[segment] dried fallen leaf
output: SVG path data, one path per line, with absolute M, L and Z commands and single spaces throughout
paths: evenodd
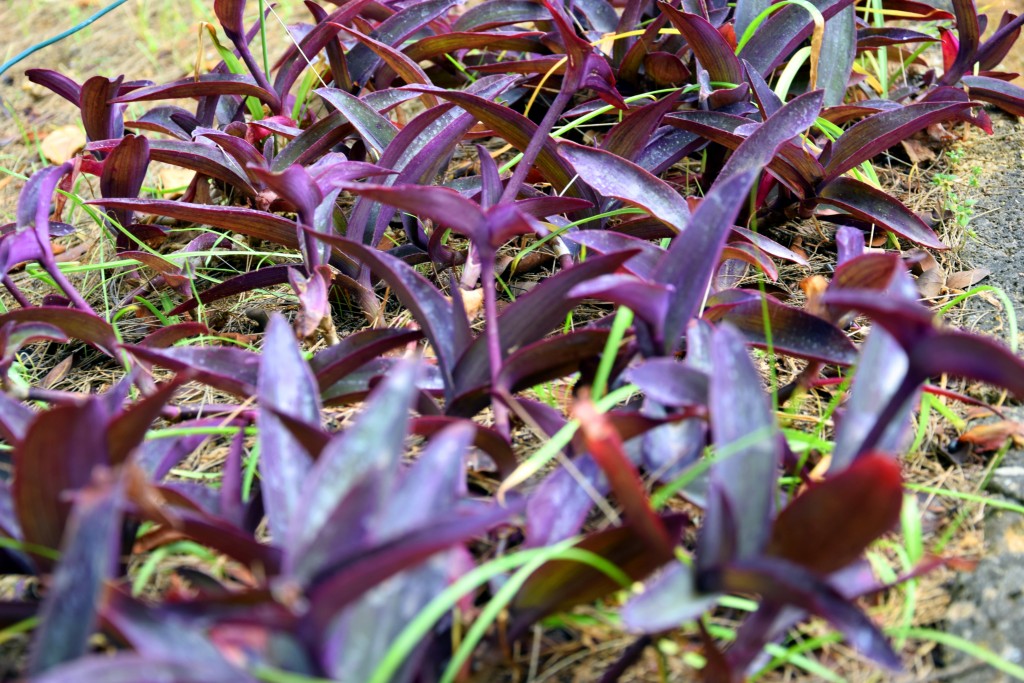
M 811 314 L 824 317 L 826 313 L 825 308 L 821 303 L 821 299 L 828 287 L 828 282 L 822 275 L 812 275 L 801 280 L 799 284 L 805 295 L 807 300 L 805 309 Z
M 986 277 L 991 274 L 991 270 L 984 268 L 978 268 L 976 269 L 962 271 L 949 275 L 946 280 L 946 284 L 947 288 L 960 290 L 968 288 L 979 282 Z
M 916 164 L 932 161 L 936 159 L 935 151 L 927 145 L 916 139 L 901 140 L 901 144 L 911 163 Z
M 190 170 L 177 167 L 168 166 L 158 170 L 157 177 L 160 186 L 164 193 L 164 197 L 172 199 L 180 196 L 192 181 L 196 173 Z
M 69 160 L 84 147 L 87 141 L 84 133 L 77 125 L 67 125 L 58 128 L 48 134 L 41 142 L 41 151 L 48 161 L 57 165 L 62 164 Z
M 993 423 L 975 426 L 970 429 L 960 437 L 960 441 L 973 444 L 976 451 L 981 452 L 995 451 L 1002 447 L 1007 438 L 1012 438 L 1018 447 L 1024 444 L 1024 423 L 1008 420 L 1002 420 Z
M 45 389 L 51 389 L 61 381 L 67 377 L 74 363 L 74 355 L 69 355 L 48 372 L 40 383 L 41 387 Z
M 937 298 L 941 293 L 942 289 L 946 282 L 946 276 L 944 270 L 930 253 L 922 249 L 914 249 L 908 251 L 904 254 L 911 262 L 911 271 L 917 276 L 917 287 L 923 299 Z
M 483 291 L 481 287 L 476 289 L 462 292 L 462 297 L 467 316 L 470 321 L 476 320 L 483 312 Z

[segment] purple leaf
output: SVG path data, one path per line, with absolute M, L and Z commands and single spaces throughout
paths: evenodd
M 31 230 L 35 233 L 40 249 L 46 249 L 49 244 L 49 221 L 51 201 L 57 185 L 64 176 L 72 170 L 72 164 L 68 162 L 60 166 L 46 168 L 32 174 L 19 195 L 16 213 L 16 232 Z
M 149 144 L 146 137 L 128 134 L 120 141 L 103 162 L 103 169 L 100 179 L 100 189 L 102 197 L 126 197 L 133 198 L 137 196 L 142 187 L 149 161 Z M 112 216 L 122 228 L 132 224 L 133 215 L 130 210 L 115 210 L 111 211 Z M 131 246 L 131 242 L 125 234 L 119 231 L 116 233 L 119 250 L 123 251 Z
M 651 358 L 627 371 L 626 378 L 639 387 L 647 397 L 661 404 L 675 407 L 695 405 L 699 406 L 706 405 L 708 401 L 709 379 L 707 374 L 669 358 Z
M 844 8 L 826 21 L 817 67 L 817 79 L 814 86 L 825 90 L 824 106 L 839 105 L 843 102 L 857 50 L 856 16 L 854 6 L 850 5 Z
M 245 35 L 244 16 L 245 7 L 246 3 L 245 0 L 214 0 L 214 11 L 221 26 L 224 30 L 226 34 L 234 40 L 234 37 Z
M 508 354 L 513 348 L 520 348 L 542 338 L 564 321 L 565 317 L 580 300 L 566 295 L 577 284 L 617 269 L 631 254 L 622 252 L 588 259 L 584 262 L 543 281 L 504 310 L 500 319 L 500 336 L 502 352 Z M 488 354 L 485 335 L 480 335 L 458 360 L 454 375 L 456 392 L 460 394 L 487 384 L 490 376 Z
M 212 334 L 207 326 L 198 322 L 185 322 L 162 327 L 147 335 L 138 343 L 142 346 L 157 349 L 171 347 L 179 341 L 196 336 Z
M 94 467 L 106 464 L 107 456 L 106 425 L 108 414 L 101 401 L 93 399 L 78 405 L 58 406 L 36 417 L 21 442 L 16 445 L 13 456 L 15 471 L 13 486 L 14 502 L 26 541 L 51 548 L 58 548 L 71 507 L 64 493 L 81 489 L 89 483 Z
M 939 80 L 939 85 L 953 85 L 966 73 L 975 62 L 980 41 L 981 29 L 977 10 L 974 0 L 952 0 L 952 5 L 955 16 L 958 41 L 959 45 L 954 62 L 946 71 Z
M 281 150 L 270 163 L 271 170 L 279 171 L 295 163 L 307 164 L 323 156 L 352 133 L 354 127 L 338 112 L 332 112 L 305 129 Z
M 117 357 L 118 341 L 114 329 L 104 320 L 96 315 L 79 310 L 56 306 L 37 306 L 30 308 L 16 309 L 0 316 L 0 327 L 12 321 L 19 324 L 36 323 L 43 323 L 59 329 L 66 335 L 87 342 L 109 356 Z
M 819 194 L 818 199 L 822 202 L 835 206 L 864 221 L 877 224 L 898 235 L 914 242 L 933 249 L 943 250 L 947 248 L 927 225 L 901 202 L 890 195 L 865 183 L 846 177 L 839 177 L 830 182 Z
M 141 88 L 111 100 L 119 104 L 142 101 L 234 95 L 244 97 L 254 97 L 276 109 L 279 102 L 276 94 L 263 88 L 250 76 L 225 73 L 209 73 L 201 75 L 196 79 L 191 77 L 174 82 Z M 108 139 L 120 136 L 114 135 L 107 135 L 97 139 Z
M 404 49 L 404 53 L 412 60 L 418 63 L 449 53 L 453 54 L 460 50 L 465 50 L 489 48 L 491 52 L 498 52 L 503 50 L 530 53 L 541 53 L 544 49 L 539 37 L 544 33 L 536 31 L 515 32 L 511 33 L 497 32 L 493 33 L 454 31 L 450 33 L 424 37 Z M 475 7 L 459 16 L 460 21 Z M 539 7 L 531 2 L 531 7 Z
M 569 375 L 578 370 L 581 363 L 600 354 L 607 340 L 608 331 L 584 329 L 535 342 L 517 350 L 508 357 L 503 364 L 498 378 L 502 388 L 514 392 Z
M 293 330 L 284 317 L 279 314 L 273 314 L 267 327 L 258 377 L 258 395 L 261 407 L 258 420 L 260 457 L 259 468 L 271 536 L 278 543 L 284 543 L 290 528 L 300 518 L 296 511 L 305 508 L 302 492 L 303 483 L 313 464 L 311 457 L 269 408 L 309 424 L 320 425 L 320 409 L 319 391 L 314 378 L 296 343 Z
M 419 330 L 395 328 L 372 328 L 358 332 L 343 339 L 338 343 L 319 352 L 310 360 L 310 365 L 322 390 L 327 388 L 364 364 L 392 350 L 416 341 L 423 337 L 423 333 Z
M 678 103 L 678 94 L 670 94 L 658 101 L 644 106 L 632 111 L 610 130 L 601 143 L 601 148 L 633 163 L 654 134 L 666 114 L 672 111 Z
M 766 169 L 796 195 L 801 198 L 813 196 L 815 188 L 823 174 L 823 169 L 816 159 L 801 147 L 792 143 L 786 143 L 779 148 L 775 156 L 768 161 Z M 730 149 L 737 149 L 745 138 L 735 131 L 751 125 L 750 121 L 742 117 L 711 111 L 687 111 L 666 117 L 666 122 L 675 127 L 701 136 Z
M 110 683 L 255 683 L 255 679 L 237 669 L 211 670 L 207 662 L 193 660 L 180 655 L 170 659 L 160 659 L 129 652 L 123 652 L 111 655 L 98 655 L 83 657 L 54 668 L 42 675 L 33 677 L 34 683 L 78 683 L 82 681 L 102 681 Z
M 1024 397 L 1024 362 L 1004 346 L 983 336 L 952 330 L 944 330 L 931 334 L 908 349 L 911 370 L 923 379 L 944 373 L 967 378 L 1006 388 L 1019 398 Z
M 769 405 L 761 388 L 761 378 L 749 359 L 742 336 L 730 325 L 721 325 L 713 335 L 711 353 L 713 369 L 710 374 L 709 405 L 713 438 L 720 457 L 711 467 L 710 484 L 719 495 L 710 497 L 699 541 L 698 565 L 701 569 L 720 558 L 724 548 L 734 548 L 733 555 L 739 559 L 755 557 L 760 553 L 768 539 L 775 485 L 781 454 L 777 428 Z M 727 516 L 733 516 L 735 530 L 728 529 Z M 730 530 L 737 536 L 729 539 Z
M 182 108 L 168 105 L 155 107 L 151 109 L 134 121 L 126 122 L 126 127 L 162 133 L 186 142 L 192 139 L 192 131 L 199 127 L 198 119 L 190 112 Z
M 718 30 L 705 19 L 698 15 L 681 12 L 667 3 L 661 2 L 658 6 L 661 12 L 667 14 L 671 22 L 680 32 L 696 56 L 699 63 L 708 73 L 713 81 L 736 84 L 744 83 L 743 68 L 733 49 Z
M 936 38 L 923 33 L 903 28 L 893 27 L 881 27 L 879 28 L 862 28 L 857 31 L 857 45 L 858 49 L 885 47 L 891 45 L 915 43 L 937 42 Z
M 606 230 L 581 230 L 564 234 L 561 239 L 571 241 L 603 254 L 625 251 L 638 252 L 623 264 L 623 268 L 643 279 L 650 279 L 659 262 L 664 254 L 664 250 L 658 246 L 644 239 Z
M 238 207 L 214 206 L 167 200 L 147 199 L 117 199 L 115 200 L 91 200 L 86 203 L 102 203 L 105 207 L 130 209 L 142 213 L 165 216 L 169 218 L 226 229 L 260 239 L 264 239 L 291 248 L 298 248 L 295 222 L 267 212 Z
M 355 194 L 386 204 L 415 215 L 428 218 L 476 241 L 481 240 L 486 242 L 484 227 L 486 220 L 485 214 L 477 204 L 465 198 L 456 191 L 446 187 L 434 186 L 397 184 L 392 186 L 361 184 L 349 184 L 344 188 Z
M 474 117 L 453 107 L 444 105 L 434 107 L 419 115 L 398 134 L 381 157 L 380 166 L 398 171 L 398 175 L 385 179 L 383 184 L 388 185 L 398 182 L 417 184 L 431 184 L 434 177 L 442 171 L 442 166 L 465 134 L 475 123 Z M 356 204 L 349 218 L 348 238 L 371 244 L 378 244 L 393 213 L 390 209 L 383 212 L 379 204 L 361 199 Z M 477 93 L 483 98 L 495 97 L 506 89 L 515 80 L 505 75 L 479 79 L 467 89 L 466 95 L 472 97 Z
M 85 81 L 82 87 L 79 104 L 81 111 L 83 126 L 89 141 L 121 138 L 124 133 L 122 114 L 123 107 L 113 103 L 120 89 L 123 77 L 111 80 L 101 76 L 95 76 Z
M 781 560 L 765 558 L 740 562 L 726 568 L 716 577 L 705 582 L 710 590 L 760 594 L 765 600 L 788 604 L 804 609 L 825 619 L 842 632 L 852 646 L 866 656 L 893 670 L 901 669 L 901 661 L 872 620 L 818 576 L 794 564 Z
M 396 258 L 371 247 L 337 236 L 317 234 L 317 238 L 325 241 L 355 257 L 388 283 L 405 307 L 410 309 L 434 349 L 446 386 L 452 386 L 451 377 L 454 367 L 456 350 L 451 342 L 455 337 L 451 303 L 427 280 L 413 268 Z
M 563 141 L 559 143 L 559 151 L 584 181 L 602 195 L 616 198 L 640 207 L 678 231 L 682 231 L 690 220 L 690 213 L 685 200 L 675 189 L 638 166 L 610 152 Z
M 579 534 L 594 504 L 591 490 L 606 496 L 608 489 L 608 480 L 589 454 L 584 454 L 572 460 L 575 471 L 571 473 L 565 467 L 557 469 L 550 474 L 530 493 L 526 510 L 525 547 L 536 548 L 549 546 Z
M 997 67 L 1009 53 L 1020 36 L 1022 23 L 1024 25 L 1024 13 L 1015 16 L 1009 12 L 1004 12 L 998 28 L 982 45 L 977 53 L 978 63 L 982 70 L 991 70 Z
M 331 440 L 316 461 L 302 485 L 299 499 L 303 501 L 303 514 L 292 518 L 286 542 L 286 571 L 309 576 L 322 568 L 309 563 L 313 547 L 326 532 L 337 538 L 337 527 L 349 528 L 366 524 L 366 519 L 332 519 L 336 510 L 344 504 L 351 491 L 363 481 L 371 488 L 365 492 L 378 508 L 387 498 L 402 455 L 409 410 L 415 396 L 417 364 L 408 362 L 396 366 L 387 380 L 374 392 L 356 422 Z M 332 520 L 332 529 L 326 529 L 327 520 Z M 379 527 L 373 525 L 372 532 L 380 532 Z
M 275 91 L 285 98 L 301 74 L 316 59 L 316 55 L 326 48 L 333 75 L 340 88 L 349 86 L 347 75 L 335 70 L 335 67 L 344 67 L 344 61 L 338 63 L 338 58 L 341 53 L 341 47 L 337 37 L 342 24 L 350 20 L 343 17 L 333 18 L 325 17 L 315 24 L 312 29 L 300 40 L 298 45 L 290 44 L 286 53 L 279 63 L 273 85 Z M 360 12 L 367 0 L 358 0 L 347 4 L 338 11 L 354 15 Z
M 876 453 L 863 456 L 847 468 L 831 476 L 822 483 L 813 484 L 782 509 L 775 520 L 766 554 L 800 565 L 820 575 L 830 574 L 849 565 L 861 557 L 869 544 L 892 529 L 899 520 L 903 497 L 903 487 L 900 466 L 891 456 Z M 856 509 L 858 514 L 849 514 Z
M 667 352 L 674 350 L 681 340 L 687 324 L 696 316 L 712 276 L 717 269 L 721 250 L 750 185 L 754 181 L 755 171 L 716 182 L 693 214 L 691 226 L 677 237 L 654 273 L 654 280 L 674 288 L 662 325 L 662 347 Z
M 424 0 L 406 6 L 378 25 L 373 33 L 372 38 L 386 46 L 396 45 L 445 13 L 455 4 L 455 0 Z M 364 45 L 359 45 L 352 48 L 346 55 L 350 76 L 353 83 L 364 86 L 380 63 L 380 58 Z
M 245 169 L 250 166 L 263 167 L 266 161 L 262 154 L 249 142 L 244 138 L 211 129 L 201 128 L 194 131 L 195 136 L 209 139 L 234 159 L 240 169 Z
M 6 392 L 0 392 L 0 435 L 9 445 L 15 445 L 23 439 L 30 425 L 36 414 L 23 404 L 9 396 Z
M 163 349 L 154 348 L 138 345 L 124 345 L 124 349 L 140 360 L 165 367 L 178 372 L 193 371 L 195 379 L 220 390 L 247 399 L 256 393 L 260 355 L 234 347 L 224 347 L 208 346 L 204 347 L 180 346 Z
M 411 531 L 377 546 L 364 550 L 360 555 L 326 571 L 323 579 L 309 591 L 310 617 L 315 628 L 322 631 L 330 620 L 345 606 L 362 597 L 366 591 L 399 572 L 415 566 L 438 552 L 468 539 L 504 522 L 518 511 L 518 506 L 501 507 L 486 506 L 472 513 L 454 513 L 434 518 L 429 526 Z
M 170 400 L 180 385 L 189 379 L 189 372 L 177 374 L 172 380 L 158 386 L 156 390 L 127 407 L 109 421 L 107 431 L 108 463 L 113 466 L 122 464 L 143 441 L 152 424 L 160 415 L 163 408 Z
M 962 110 L 969 107 L 971 103 L 945 103 L 925 103 L 908 105 L 900 109 L 885 111 L 873 115 L 856 124 L 842 134 L 831 147 L 831 152 L 825 163 L 825 176 L 822 182 L 829 183 L 847 171 L 934 123 L 949 119 Z
M 506 477 L 514 470 L 518 463 L 514 454 L 507 441 L 495 430 L 468 422 L 460 418 L 441 416 L 423 416 L 412 419 L 410 429 L 412 433 L 429 438 L 436 433 L 453 425 L 465 423 L 473 425 L 474 431 L 473 445 L 487 454 L 494 462 L 500 476 Z
M 858 356 L 857 350 L 844 334 L 830 323 L 799 309 L 782 304 L 770 297 L 765 297 L 731 306 L 722 306 L 720 310 L 710 310 L 706 316 L 708 320 L 727 322 L 735 327 L 748 342 L 760 348 L 767 348 L 766 325 L 770 330 L 774 351 L 801 358 L 839 365 L 851 365 L 857 362 Z
M 361 33 L 342 27 L 341 30 L 358 41 L 361 45 L 356 47 L 367 47 L 396 74 L 408 84 L 430 85 L 430 79 L 420 66 L 398 50 Z M 423 98 L 429 106 L 436 106 L 437 100 L 431 95 L 424 95 Z M 377 86 L 390 85 L 390 83 L 381 83 L 378 78 Z M 452 0 L 444 0 L 450 3 Z
M 803 7 L 787 6 L 776 12 L 760 25 L 752 38 L 739 53 L 740 57 L 750 63 L 765 78 L 774 69 L 788 59 L 799 44 L 810 36 L 813 29 L 813 19 Z M 815 3 L 825 20 L 829 19 L 846 7 L 854 4 L 853 0 L 823 0 Z
M 29 81 L 43 86 L 67 100 L 78 108 L 81 98 L 81 86 L 72 79 L 58 72 L 47 69 L 28 69 L 25 73 Z
M 112 576 L 117 565 L 121 548 L 122 482 L 106 480 L 79 492 L 68 524 L 61 561 L 55 570 L 40 615 L 40 622 L 33 639 L 28 666 L 29 674 L 37 675 L 86 654 L 96 622 L 96 612 L 104 581 Z
M 662 324 L 667 313 L 674 289 L 672 286 L 647 281 L 624 274 L 611 274 L 597 277 L 574 287 L 568 294 L 573 297 L 602 299 L 628 307 L 643 320 L 652 325 L 659 337 L 662 332 Z
M 362 100 L 342 90 L 331 88 L 322 88 L 314 92 L 336 108 L 353 125 L 368 147 L 375 150 L 380 156 L 398 133 L 398 128 L 387 118 L 368 105 Z
M 961 81 L 967 86 L 972 98 L 987 101 L 1016 116 L 1024 116 L 1024 88 L 1002 80 L 984 76 L 964 76 Z
M 595 600 L 623 587 L 606 575 L 589 565 L 569 560 L 554 560 L 546 563 L 533 573 L 513 600 L 511 607 L 512 613 L 511 636 L 522 632 L 527 627 L 544 616 Z M 596 553 L 619 568 L 633 581 L 640 581 L 665 563 L 662 559 L 653 555 L 649 547 L 631 526 L 622 526 L 591 533 L 575 546 Z M 670 538 L 677 539 L 689 520 L 685 515 L 678 514 L 660 518 Z
M 453 27 L 455 31 L 479 31 L 511 24 L 527 24 L 537 21 L 545 21 L 550 20 L 550 15 L 543 5 L 527 0 L 493 0 L 479 4 L 469 9 L 460 15 Z
M 245 292 L 288 282 L 288 274 L 292 266 L 268 266 L 250 271 L 227 279 L 200 293 L 198 297 L 186 300 L 170 311 L 169 315 L 178 315 L 193 310 L 201 304 L 207 305 L 218 300 Z
M 537 125 L 525 117 L 509 108 L 465 91 L 451 91 L 434 88 L 424 88 L 416 86 L 407 88 L 419 92 L 431 92 L 441 98 L 449 100 L 467 111 L 493 129 L 495 133 L 521 151 L 526 149 L 537 130 Z M 574 174 L 571 168 L 558 154 L 554 141 L 546 138 L 537 157 L 535 165 L 537 169 L 559 194 L 568 187 L 566 194 L 584 199 L 590 200 L 589 193 L 584 192 L 575 184 L 571 184 Z
M 699 593 L 696 589 L 692 568 L 680 562 L 673 562 L 647 582 L 644 592 L 634 597 L 622 608 L 621 615 L 625 629 L 635 633 L 657 633 L 679 627 L 683 623 L 697 618 L 716 604 L 719 596 Z

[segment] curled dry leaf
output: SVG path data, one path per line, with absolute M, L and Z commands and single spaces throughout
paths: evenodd
M 953 290 L 963 290 L 971 287 L 990 275 L 991 271 L 985 267 L 951 273 L 946 279 L 945 283 L 947 288 Z
M 65 125 L 54 130 L 43 139 L 40 146 L 42 152 L 48 161 L 58 165 L 70 160 L 81 150 L 85 147 L 87 141 L 84 131 L 77 125 Z
M 988 452 L 995 451 L 1003 447 L 1007 439 L 1012 439 L 1016 447 L 1024 446 L 1024 423 L 1011 420 L 1001 420 L 990 424 L 976 425 L 960 436 L 960 441 L 972 444 L 977 452 Z

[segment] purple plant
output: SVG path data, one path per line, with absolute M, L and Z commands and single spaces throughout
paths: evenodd
M 14 224 L 0 227 L 0 280 L 19 306 L 0 316 L 0 435 L 12 450 L 12 477 L 0 483 L 0 567 L 39 579 L 42 600 L 27 591 L 0 605 L 5 625 L 38 616 L 25 673 L 34 680 L 369 680 L 387 670 L 402 682 L 453 678 L 462 659 L 452 645 L 459 615 L 434 618 L 435 600 L 500 562 L 572 543 L 571 552 L 537 564 L 529 578 L 496 572 L 460 596 L 463 615 L 508 598 L 508 639 L 516 640 L 542 619 L 647 580 L 645 591 L 620 604 L 623 627 L 638 637 L 603 679 L 618 679 L 656 635 L 716 609 L 724 594 L 756 595 L 759 602 L 727 648 L 701 630 L 705 680 L 741 680 L 764 649 L 808 615 L 822 616 L 867 657 L 896 670 L 901 660 L 856 599 L 885 589 L 865 566 L 864 551 L 897 524 L 904 495 L 899 460 L 919 394 L 942 373 L 993 384 L 1024 398 L 1024 363 L 998 343 L 943 326 L 921 302 L 899 252 L 864 253 L 864 233 L 877 230 L 931 249 L 946 248 L 935 228 L 864 175 L 871 159 L 938 122 L 992 128 L 982 102 L 1021 115 L 1024 91 L 995 69 L 1019 37 L 1023 18 L 1006 13 L 988 39 L 973 0 L 954 0 L 952 13 L 908 0 L 897 3 L 915 27 L 864 24 L 849 0 L 777 7 L 766 0 L 560 3 L 489 0 L 466 10 L 453 0 L 305 3 L 310 18 L 269 71 L 252 55 L 260 21 L 247 25 L 244 0 L 215 0 L 212 7 L 233 54 L 206 74 L 161 84 L 94 77 L 80 84 L 50 69 L 27 74 L 77 107 L 90 144 L 74 161 L 35 172 L 22 189 Z M 161 326 L 144 334 L 102 315 L 59 267 L 50 241 L 75 229 L 62 221 L 65 197 L 82 174 L 98 177 L 97 219 L 130 273 L 155 276 L 117 292 L 118 309 L 142 301 L 160 312 Z M 15 370 L 30 345 L 74 339 L 107 356 L 124 378 L 103 394 L 80 394 L 26 383 Z M 837 368 L 854 368 L 828 446 L 809 454 L 828 473 L 793 455 L 774 408 L 830 380 Z M 258 350 L 214 343 L 198 312 L 246 293 L 288 284 L 293 319 L 271 312 Z M 778 296 L 779 261 L 808 265 L 778 227 L 803 218 L 838 224 L 821 245 L 838 255 L 832 280 L 803 307 Z M 131 580 L 144 553 L 183 541 L 221 557 L 224 575 L 193 568 L 158 599 L 132 595 Z M 853 73 L 858 54 L 906 45 L 941 52 L 943 70 L 919 69 L 904 87 L 876 92 Z M 215 488 L 173 475 L 209 438 L 226 451 Z M 191 170 L 196 176 L 179 198 L 141 196 L 153 161 Z M 36 262 L 59 291 L 36 304 L 14 274 L 24 262 Z M 335 325 L 344 299 L 354 300 L 372 325 L 343 337 Z M 574 386 L 569 411 L 529 391 L 568 377 Z M 541 455 L 568 458 L 522 494 L 504 495 L 538 469 Z M 207 230 L 164 248 L 168 232 L 148 218 Z M 515 296 L 510 281 L 538 263 L 552 271 Z M 215 251 L 232 272 L 207 287 L 203 259 Z M 787 386 L 776 386 L 777 355 L 805 363 Z M 242 238 L 280 256 L 250 271 Z M 858 313 L 873 323 L 866 342 L 855 345 L 847 330 Z M 700 522 L 663 506 L 675 494 L 701 509 Z M 120 649 L 113 657 L 88 652 L 97 629 Z M 203 403 L 173 400 L 183 386 L 208 386 Z M 332 408 L 362 404 L 340 430 Z M 395 299 L 412 321 L 387 327 Z M 523 447 L 524 429 L 545 441 L 536 454 Z M 466 635 L 470 644 L 487 630 L 482 618 Z M 126 122 L 126 107 L 157 104 Z M 316 90 L 307 69 L 322 54 Z M 603 308 L 577 318 L 582 301 Z M 467 479 L 466 462 L 489 465 Z M 748 347 L 767 351 L 755 367 Z M 594 525 L 595 505 L 611 521 Z

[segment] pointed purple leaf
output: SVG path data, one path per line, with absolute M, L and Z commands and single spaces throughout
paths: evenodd
M 638 365 L 633 367 L 626 372 L 626 378 L 640 388 L 647 397 L 663 405 L 676 407 L 696 405 L 702 406 L 708 403 L 709 379 L 707 374 L 669 358 L 651 358 Z
M 1018 85 L 994 78 L 983 76 L 964 76 L 961 81 L 967 86 L 972 98 L 979 99 L 989 102 L 1009 113 L 1018 116 L 1024 116 L 1024 89 Z
M 777 428 L 765 395 L 760 389 L 762 382 L 747 353 L 743 337 L 730 325 L 723 325 L 714 332 L 711 351 L 713 369 L 710 374 L 709 399 L 712 432 L 717 451 L 721 456 L 711 467 L 710 482 L 722 495 L 710 497 L 706 515 L 709 521 L 721 515 L 731 514 L 735 521 L 736 539 L 721 538 L 706 525 L 701 533 L 699 558 L 717 558 L 720 553 L 714 550 L 735 545 L 735 557 L 742 559 L 758 556 L 768 539 L 775 486 L 781 454 Z
M 424 334 L 419 330 L 396 328 L 372 328 L 358 332 L 343 339 L 338 344 L 330 346 L 314 355 L 310 361 L 310 365 L 321 389 L 325 389 L 362 365 L 392 350 L 421 339 Z
M 843 332 L 825 320 L 796 308 L 782 304 L 770 297 L 742 303 L 735 306 L 723 306 L 721 311 L 709 311 L 708 320 L 727 322 L 737 328 L 748 342 L 760 348 L 767 348 L 766 327 L 770 329 L 773 348 L 778 352 L 805 359 L 840 365 L 851 365 L 857 362 L 858 356 L 857 350 Z
M 368 147 L 375 150 L 380 156 L 398 133 L 398 128 L 386 117 L 360 99 L 342 90 L 331 88 L 322 88 L 314 92 L 339 110 L 345 118 L 353 125 Z
M 113 327 L 99 316 L 79 310 L 56 306 L 38 306 L 30 308 L 16 309 L 0 316 L 0 327 L 11 321 L 18 323 L 44 323 L 60 329 L 67 336 L 87 342 L 106 354 L 113 357 L 117 355 L 118 341 Z
M 686 202 L 676 189 L 638 166 L 610 152 L 563 141 L 559 143 L 559 151 L 584 181 L 602 195 L 619 199 L 640 207 L 678 231 L 682 231 L 690 220 L 690 213 Z
M 568 296 L 568 291 L 578 284 L 616 269 L 632 254 L 622 252 L 588 259 L 584 262 L 543 281 L 504 310 L 500 319 L 500 337 L 503 354 L 539 340 L 564 321 L 566 315 L 579 303 L 580 299 Z M 489 382 L 490 365 L 485 335 L 480 335 L 458 360 L 454 375 L 457 393 L 461 394 L 485 385 Z
M 971 67 L 976 61 L 982 30 L 979 24 L 979 16 L 974 0 L 953 0 L 951 2 L 955 17 L 958 42 L 958 49 L 953 63 L 939 80 L 939 85 L 954 85 Z
M 901 669 L 901 661 L 874 622 L 821 578 L 808 570 L 783 560 L 762 558 L 742 561 L 727 568 L 711 582 L 718 591 L 756 592 L 766 600 L 788 604 L 804 609 L 825 619 L 845 635 L 850 644 L 867 657 L 893 670 Z
M 251 76 L 226 73 L 209 73 L 201 75 L 197 80 L 191 77 L 170 83 L 150 86 L 138 89 L 116 98 L 113 102 L 121 104 L 131 102 L 232 95 L 256 98 L 272 107 L 279 102 L 275 94 L 259 86 Z M 108 135 L 98 139 L 107 139 L 118 136 Z
M 957 113 L 969 107 L 971 103 L 956 103 L 940 102 L 908 105 L 900 109 L 885 111 L 870 116 L 848 129 L 833 143 L 829 157 L 825 165 L 824 183 L 828 183 L 856 166 L 933 124 L 952 118 Z
M 321 411 L 318 388 L 311 371 L 300 351 L 292 328 L 284 317 L 276 313 L 271 316 L 265 337 L 258 379 L 258 395 L 261 406 L 259 417 L 259 441 L 260 455 L 259 468 L 271 536 L 279 544 L 284 544 L 290 526 L 299 518 L 298 512 L 306 506 L 302 496 L 303 483 L 313 464 L 312 459 L 274 413 L 264 408 L 271 408 L 306 423 L 319 425 Z
M 80 104 L 83 126 L 89 141 L 121 138 L 124 133 L 122 114 L 123 106 L 112 102 L 119 92 L 123 77 L 111 80 L 101 76 L 95 76 L 85 81 L 81 88 Z
M 67 100 L 78 108 L 81 98 L 81 86 L 72 79 L 58 72 L 47 69 L 28 69 L 25 73 L 30 82 L 43 86 Z
M 550 20 L 550 15 L 543 5 L 529 0 L 493 0 L 472 7 L 460 15 L 453 27 L 455 31 L 478 31 L 513 24 L 529 24 L 533 22 Z
M 140 360 L 171 369 L 177 372 L 193 371 L 195 379 L 220 390 L 247 399 L 256 393 L 260 355 L 234 347 L 207 346 L 203 347 L 187 346 L 180 346 L 162 349 L 136 345 L 125 345 L 124 349 Z
M 668 16 L 671 22 L 679 31 L 695 54 L 699 63 L 708 73 L 713 81 L 736 84 L 744 83 L 743 68 L 732 47 L 711 23 L 699 15 L 682 12 L 666 3 L 659 3 L 658 8 Z
M 716 604 L 719 596 L 699 593 L 696 589 L 692 568 L 680 562 L 673 562 L 647 582 L 643 593 L 632 598 L 622 609 L 621 615 L 625 629 L 635 633 L 656 633 L 677 628 L 685 622 L 696 619 Z
M 40 623 L 35 632 L 29 657 L 28 672 L 36 676 L 88 653 L 89 641 L 96 624 L 97 608 L 105 581 L 112 577 L 118 562 L 121 548 L 122 484 L 119 480 L 102 482 L 79 492 L 69 521 L 61 560 L 54 572 L 40 615 Z
M 947 248 L 929 227 L 905 205 L 890 195 L 865 183 L 846 177 L 839 177 L 830 182 L 819 194 L 818 200 L 833 205 L 864 221 L 877 224 L 894 233 L 923 246 L 942 251 Z

